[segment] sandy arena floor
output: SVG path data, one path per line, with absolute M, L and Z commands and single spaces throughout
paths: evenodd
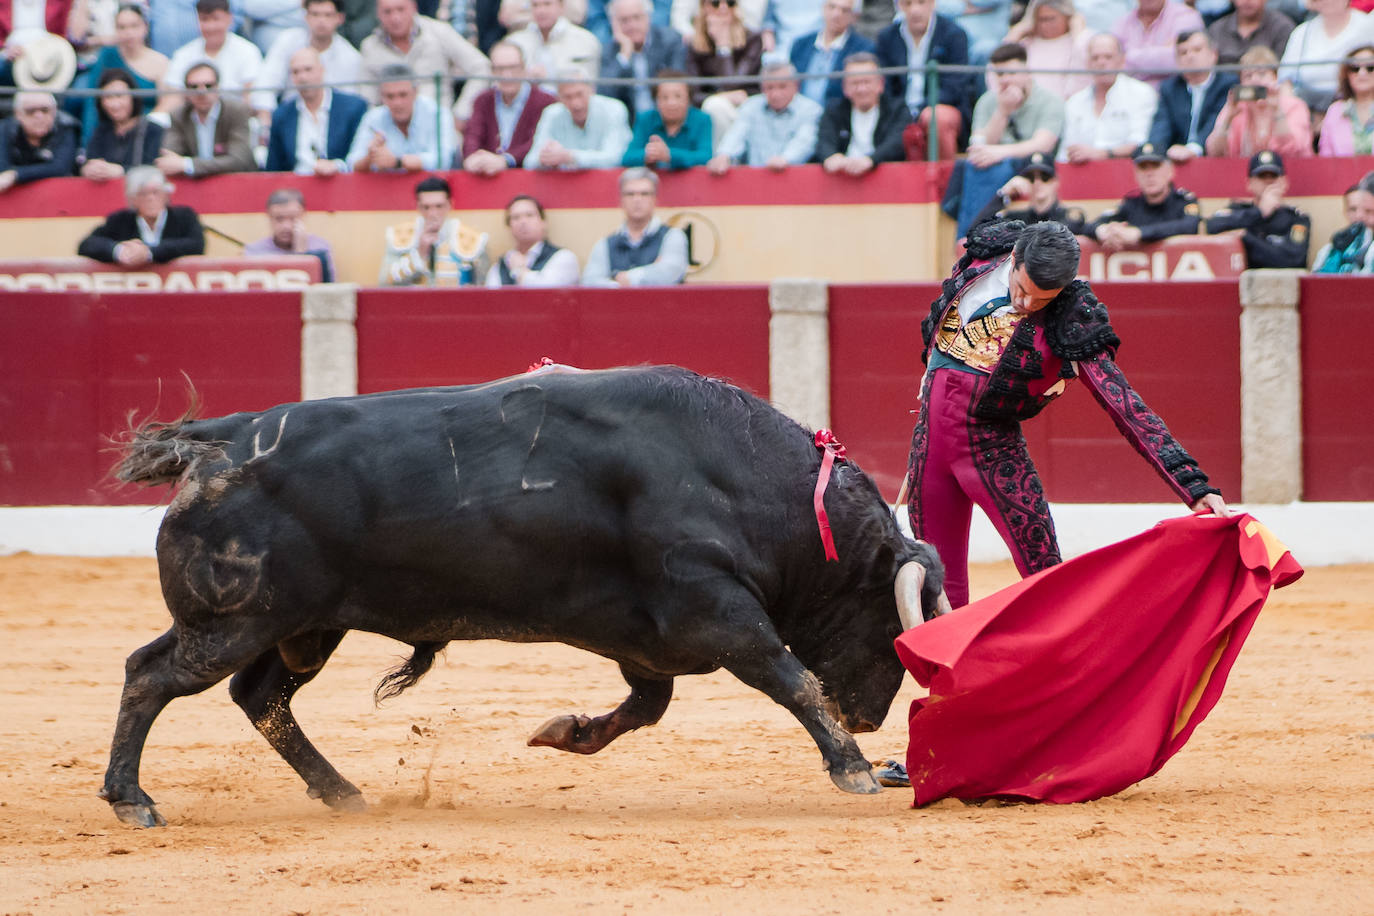
M 608 711 L 627 691 L 612 663 L 566 647 L 460 642 L 418 687 L 379 710 L 370 692 L 404 647 L 379 638 L 354 633 L 294 705 L 308 735 L 373 804 L 366 815 L 337 815 L 315 800 L 230 701 L 224 685 L 172 703 L 155 724 L 143 759 L 142 782 L 170 823 L 160 831 L 128 829 L 98 798 L 127 655 L 168 625 L 152 560 L 17 556 L 0 560 L 0 912 L 329 914 L 336 912 L 899 913 L 1374 913 L 1374 566 L 1316 568 L 1274 598 L 1259 620 L 1219 705 L 1188 746 L 1155 777 L 1107 800 L 1072 806 L 969 807 L 951 800 L 913 811 L 907 789 L 854 798 L 832 788 L 810 738 L 782 709 L 724 674 L 677 680 L 677 696 L 660 725 L 624 736 L 598 756 L 583 758 L 525 745 L 526 736 L 555 713 Z M 908 679 L 882 731 L 859 738 L 871 758 L 903 750 L 906 706 L 919 689 Z M 976 567 L 973 582 L 985 592 L 1012 580 L 1010 566 Z

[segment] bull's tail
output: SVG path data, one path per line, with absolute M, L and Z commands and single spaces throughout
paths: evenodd
M 186 426 L 194 420 L 200 406 L 200 399 L 192 388 L 190 405 L 181 416 L 170 422 L 148 421 L 137 425 L 131 413 L 129 430 L 115 440 L 123 455 L 112 473 L 117 480 L 124 483 L 138 483 L 151 486 L 177 482 L 201 460 L 223 456 L 226 442 L 195 435 Z
M 374 701 L 378 704 L 395 697 L 414 685 L 431 669 L 436 655 L 447 646 L 447 641 L 415 642 L 411 658 L 385 675 L 374 692 Z

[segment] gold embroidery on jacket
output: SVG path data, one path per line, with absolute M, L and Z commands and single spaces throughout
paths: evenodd
M 940 351 L 974 369 L 990 373 L 1001 357 L 1017 325 L 1023 316 L 1011 311 L 973 319 L 966 325 L 961 326 L 957 299 L 947 308 L 934 344 Z

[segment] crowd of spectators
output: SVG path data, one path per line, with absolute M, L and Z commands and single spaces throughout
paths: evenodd
M 1374 152 L 1374 21 L 1363 0 L 1267 0 L 1027 0 L 292 0 L 271 4 L 218 0 L 30 0 L 0 5 L 0 85 L 13 110 L 0 124 L 0 189 L 47 177 L 77 174 L 95 182 L 126 178 L 145 166 L 175 180 L 259 169 L 322 176 L 354 171 L 433 173 L 455 168 L 486 177 L 511 169 L 642 168 L 654 173 L 703 166 L 717 176 L 739 166 L 775 170 L 814 161 L 833 174 L 862 176 L 884 162 L 934 156 L 957 160 L 945 205 L 963 233 L 993 203 L 999 211 L 1034 200 L 1037 180 L 1086 161 L 1131 157 L 1140 187 L 1084 230 L 1109 247 L 1141 241 L 1125 214 L 1178 204 L 1171 169 L 1198 156 L 1240 156 L 1254 164 L 1262 153 L 1278 163 L 1312 155 L 1347 156 Z M 412 231 L 393 233 L 396 251 L 437 232 L 427 248 L 471 254 L 453 276 L 482 283 L 486 240 L 462 237 L 452 216 L 421 212 Z M 500 276 L 542 275 L 530 265 L 557 252 L 546 240 L 518 240 L 527 255 Z M 513 233 L 543 227 L 543 209 L 533 200 L 506 214 Z M 436 264 L 388 257 L 392 283 L 437 272 Z M 1193 198 L 1192 213 L 1163 220 L 1174 228 L 1204 225 Z M 624 239 L 656 233 L 627 214 Z M 423 191 L 434 204 L 447 187 Z

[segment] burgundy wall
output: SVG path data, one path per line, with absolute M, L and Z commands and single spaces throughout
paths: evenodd
M 1302 376 L 1304 500 L 1374 500 L 1374 410 L 1368 405 L 1374 388 L 1374 364 L 1365 335 L 1374 306 L 1374 283 L 1367 278 L 1305 276 L 1301 280 L 1300 320 Z
M 116 459 L 105 438 L 124 428 L 129 411 L 170 420 L 187 406 L 183 371 L 199 391 L 208 415 L 260 408 L 300 398 L 300 296 L 299 292 L 238 294 L 139 294 L 27 293 L 0 296 L 0 500 L 1 505 L 91 504 L 146 504 L 164 498 L 133 487 L 116 488 L 104 477 Z
M 358 291 L 359 392 L 431 385 L 464 384 L 517 374 L 542 357 L 585 368 L 652 363 L 675 363 L 705 374 L 726 378 L 760 396 L 768 398 L 768 290 L 763 287 L 666 287 L 634 292 L 607 289 L 415 291 L 385 289 Z
M 1234 501 L 1240 493 L 1239 299 L 1235 282 L 1203 283 L 1098 283 L 1093 288 L 1110 309 L 1113 324 L 1124 341 L 1117 360 L 1135 388 L 1200 462 L 1215 483 Z M 905 466 L 921 371 L 919 324 L 939 290 L 933 285 L 836 285 L 830 291 L 832 362 L 832 425 L 852 456 L 877 479 L 886 497 L 894 500 Z M 1027 439 L 1052 502 L 1168 502 L 1173 493 L 1119 435 L 1109 417 L 1080 385 L 1075 383 L 1063 397 L 1025 427 Z
M 170 418 L 186 406 L 182 371 L 191 377 L 209 415 L 266 407 L 300 397 L 300 310 L 298 293 L 178 295 L 39 293 L 0 296 L 0 505 L 146 503 L 150 494 L 129 487 L 116 492 L 103 477 L 114 460 L 104 439 L 124 427 L 127 412 Z M 358 300 L 360 390 L 469 382 L 517 373 L 542 356 L 586 367 L 669 361 L 730 380 L 768 396 L 768 292 L 760 287 L 710 287 L 644 291 L 361 291 Z M 1240 485 L 1238 297 L 1235 283 L 1097 284 L 1123 340 L 1120 362 L 1136 387 L 1234 501 Z M 919 377 L 919 322 L 937 288 L 925 286 L 836 286 L 831 288 L 832 426 L 858 462 L 876 475 L 887 497 L 894 498 L 905 461 Z M 1362 404 L 1374 386 L 1374 363 L 1358 342 L 1374 288 L 1369 279 L 1307 277 L 1302 280 L 1302 328 L 1305 500 L 1374 500 L 1374 429 Z M 1124 442 L 1093 399 L 1077 386 L 1025 429 L 1051 498 L 1057 501 L 1167 501 L 1171 494 Z

